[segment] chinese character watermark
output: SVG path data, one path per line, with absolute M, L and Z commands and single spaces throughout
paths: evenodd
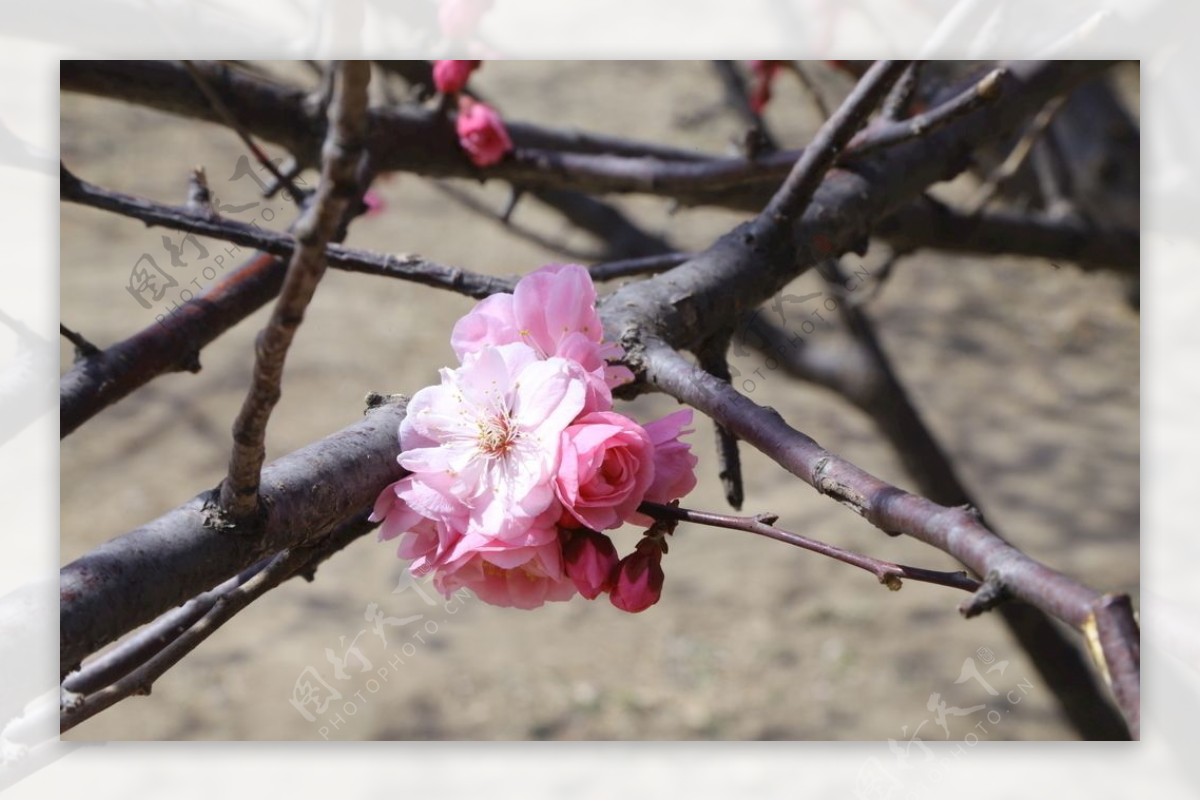
M 1026 676 L 1015 680 L 1015 686 L 1006 690 L 1002 681 L 1014 679 L 1006 674 L 1011 664 L 1006 660 L 997 661 L 995 654 L 988 647 L 979 647 L 974 656 L 965 658 L 953 684 L 984 692 L 983 703 L 960 706 L 946 702 L 941 691 L 931 691 L 924 705 L 928 715 L 918 723 L 901 725 L 899 738 L 887 738 L 891 761 L 872 757 L 861 766 L 855 778 L 856 795 L 865 798 L 925 798 L 948 774 L 952 758 L 957 759 L 984 739 L 994 735 L 1002 723 L 1032 691 L 1033 685 Z M 951 718 L 957 723 L 955 729 L 967 728 L 961 736 L 952 734 Z M 949 752 L 943 747 L 932 748 L 929 743 L 952 743 Z
M 462 588 L 444 600 L 431 591 L 424 577 L 417 579 L 406 570 L 402 572 L 387 604 L 372 601 L 365 606 L 362 618 L 364 624 L 352 635 L 339 635 L 336 647 L 324 647 L 325 664 L 306 666 L 295 679 L 288 701 L 304 720 L 315 725 L 317 734 L 327 740 L 345 728 L 351 719 L 368 706 L 374 697 L 446 624 L 474 595 Z

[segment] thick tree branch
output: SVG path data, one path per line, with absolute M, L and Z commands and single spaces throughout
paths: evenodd
M 323 170 L 315 199 L 296 225 L 296 246 L 271 318 L 256 340 L 256 356 L 250 389 L 233 426 L 233 445 L 227 476 L 220 489 L 221 511 L 235 521 L 245 521 L 260 511 L 259 480 L 264 459 L 267 421 L 281 396 L 282 374 L 287 353 L 326 267 L 325 250 L 359 191 L 358 171 L 362 157 L 370 66 L 366 61 L 341 62 L 335 69 L 333 98 L 329 108 L 329 131 L 325 145 Z
M 882 154 L 856 159 L 853 169 L 833 169 L 819 187 L 803 214 L 791 222 L 787 236 L 775 236 L 776 218 L 764 215 L 731 231 L 704 252 L 670 272 L 619 290 L 603 301 L 610 336 L 622 342 L 635 359 L 642 342 L 656 337 L 673 346 L 693 351 L 716 330 L 734 331 L 743 316 L 780 290 L 788 282 L 821 259 L 864 248 L 869 234 L 879 221 L 919 196 L 930 184 L 947 179 L 968 166 L 972 151 L 983 143 L 1007 135 L 1048 99 L 1087 79 L 1107 65 L 1097 62 L 1023 62 L 1010 65 L 996 97 L 986 112 L 959 117 L 931 135 L 894 146 Z
M 122 678 L 153 657 L 204 617 L 218 602 L 232 591 L 245 584 L 269 566 L 275 557 L 266 557 L 214 588 L 192 598 L 185 603 L 165 613 L 101 655 L 89 661 L 78 670 L 68 675 L 62 682 L 62 689 L 69 693 L 85 695 L 98 691 Z
M 754 161 L 714 156 L 642 142 L 559 131 L 513 122 L 507 123 L 518 152 L 485 172 L 473 167 L 460 151 L 450 122 L 429 111 L 406 108 L 372 110 L 370 152 L 377 171 L 402 170 L 432 177 L 495 177 L 523 187 L 601 192 L 636 192 L 668 197 L 686 204 L 710 204 L 758 212 L 800 155 L 799 151 L 778 152 Z M 307 103 L 305 91 L 270 81 L 221 64 L 197 62 L 196 66 L 253 134 L 286 148 L 304 165 L 316 164 L 324 123 Z M 133 102 L 184 116 L 221 122 L 182 67 L 172 62 L 69 62 L 62 63 L 62 88 Z M 1108 66 L 1099 62 L 1087 64 L 1061 62 L 1040 68 L 1037 61 L 1009 65 L 1021 87 L 1027 75 L 1056 84 L 1062 93 Z M 1004 243 L 1025 254 L 1070 259 L 1062 246 L 1064 237 L 1074 240 L 1074 232 L 1043 231 L 1034 247 L 1001 232 L 985 237 L 982 229 L 978 239 L 981 252 L 1008 253 Z M 973 250 L 975 241 L 942 232 L 926 246 Z M 982 124 L 962 127 L 1010 126 L 1010 113 L 984 113 Z M 962 165 L 946 163 L 947 174 L 957 172 Z M 933 232 L 927 213 L 920 229 Z M 1112 266 L 1108 260 L 1097 258 L 1095 264 Z M 1103 256 L 1107 249 L 1096 247 L 1096 256 Z M 1032 87 L 1043 98 L 1053 97 Z M 1000 93 L 1011 96 L 1020 89 Z
M 960 94 L 933 109 L 905 120 L 884 121 L 861 132 L 846 148 L 850 155 L 858 156 L 926 135 L 948 124 L 956 118 L 970 113 L 997 96 L 998 88 L 1005 72 L 1001 68 L 989 73 L 977 83 Z
M 1077 628 L 1094 625 L 1101 657 L 1128 718 L 1136 727 L 1137 661 L 1129 640 L 1137 628 L 1126 606 L 1100 603 L 1098 594 L 1031 560 L 993 535 L 965 510 L 944 507 L 896 489 L 821 449 L 816 443 L 683 359 L 675 348 L 695 349 L 718 333 L 733 331 L 740 317 L 820 259 L 858 248 L 881 218 L 903 207 L 931 184 L 961 171 L 978 145 L 1008 135 L 1046 100 L 1105 68 L 1093 63 L 1013 64 L 992 105 L 979 113 L 956 117 L 935 133 L 895 145 L 884 154 L 855 159 L 851 168 L 832 171 L 805 202 L 788 203 L 788 214 L 761 217 L 734 230 L 707 250 L 672 271 L 620 289 L 603 302 L 606 329 L 625 344 L 631 365 L 651 384 L 693 404 L 817 488 L 850 506 L 889 533 L 908 532 L 951 554 L 983 576 L 991 569 L 1016 597 L 1030 599 Z M 401 415 L 384 408 L 359 425 L 371 430 L 344 432 L 268 468 L 263 477 L 265 519 L 262 539 L 230 537 L 206 528 L 210 492 L 139 530 L 118 538 L 62 570 L 62 665 L 65 671 L 95 648 L 277 550 L 318 538 L 361 511 L 385 485 L 397 478 L 395 430 Z M 440 162 L 441 141 L 382 140 L 387 121 L 374 117 L 372 145 L 415 170 L 440 169 L 474 175 L 459 153 Z M 576 186 L 554 170 L 590 155 L 525 151 L 486 173 L 509 180 L 524 169 L 550 186 Z M 735 163 L 742 174 L 716 191 L 748 198 L 762 190 L 744 190 L 746 163 Z M 628 174 L 649 191 L 663 191 L 644 166 Z M 279 136 L 307 137 L 302 125 Z M 697 161 L 683 167 L 707 169 L 713 165 Z M 330 456 L 334 463 L 309 463 Z M 150 92 L 162 102 L 163 91 Z
M 159 226 L 223 240 L 289 259 L 295 251 L 294 237 L 238 221 L 199 214 L 185 206 L 170 206 L 94 185 L 78 178 L 64 168 L 60 168 L 60 197 L 64 200 L 78 203 L 139 220 L 150 226 Z M 512 288 L 513 281 L 472 273 L 459 268 L 444 266 L 407 254 L 392 256 L 330 243 L 326 248 L 326 258 L 330 267 L 347 271 L 402 279 L 479 298 Z
M 225 124 L 235 131 L 259 164 L 271 174 L 278 185 L 287 189 L 289 197 L 298 207 L 302 207 L 305 195 L 296 186 L 291 177 L 281 172 L 240 123 L 234 114 L 225 104 L 218 93 L 210 86 L 205 75 L 189 61 L 182 61 L 183 66 Z
M 125 652 L 126 657 L 145 656 L 143 660 L 105 686 L 90 689 L 90 685 L 78 682 L 72 687 L 71 677 L 64 681 L 60 715 L 60 732 L 65 732 L 123 699 L 136 695 L 148 695 L 155 681 L 249 604 L 283 582 L 298 575 L 310 577 L 319 563 L 377 526 L 362 518 L 343 526 L 317 545 L 285 549 L 274 556 L 244 580 L 214 591 L 206 610 L 193 621 L 170 636 L 165 631 L 159 634 L 166 639 L 160 648 L 152 651 L 147 647 L 137 653 Z M 88 677 L 94 682 L 101 674 L 97 672 Z M 107 667 L 115 669 L 118 663 L 114 660 Z
M 787 425 L 775 411 L 759 406 L 695 366 L 664 343 L 649 342 L 643 354 L 647 381 L 729 427 L 738 437 L 756 447 L 823 494 L 836 499 L 888 534 L 907 534 L 955 557 L 979 576 L 993 576 L 1012 594 L 1083 633 L 1088 622 L 1105 616 L 1109 625 L 1137 632 L 1127 607 L 1105 603 L 1105 597 L 1068 577 L 1033 560 L 985 528 L 971 509 L 946 507 L 896 488 L 820 447 L 813 439 Z M 1097 654 L 1100 666 L 1130 664 L 1138 640 L 1113 636 Z M 1125 670 L 1121 675 L 1126 685 L 1114 691 L 1133 733 L 1137 737 L 1137 708 L 1126 705 L 1137 698 L 1137 671 Z
M 865 124 L 867 119 L 906 67 L 906 62 L 879 61 L 871 67 L 840 106 L 819 129 L 812 142 L 802 153 L 782 186 L 776 192 L 759 217 L 763 221 L 786 223 L 803 212 L 826 173 L 854 135 Z
M 325 121 L 305 90 L 266 79 L 219 62 L 193 62 L 194 66 L 250 134 L 283 147 L 307 167 L 319 164 Z M 224 122 L 180 63 L 168 61 L 63 61 L 60 73 L 61 89 L 117 99 L 174 114 L 220 124 Z M 478 174 L 458 145 L 452 121 L 435 111 L 410 107 L 373 109 L 369 115 L 369 149 L 373 166 L 379 171 L 403 170 L 425 175 L 470 177 Z M 691 161 L 706 158 L 695 151 L 614 137 L 546 127 L 511 121 L 505 124 L 518 148 L 610 154 L 667 161 Z
M 882 346 L 869 317 L 861 307 L 844 302 L 839 305 L 840 314 L 853 340 L 845 346 L 830 349 L 828 341 L 806 340 L 797 345 L 777 326 L 757 314 L 748 325 L 746 341 L 771 355 L 789 373 L 837 391 L 869 415 L 889 442 L 923 495 L 945 506 L 964 506 L 976 510 L 981 524 L 1000 534 L 987 520 L 979 503 L 962 482 L 948 454 L 924 422 Z M 1098 686 L 1081 653 L 1039 609 L 1018 602 L 1000 604 L 998 612 L 1027 653 L 1033 655 L 1036 669 L 1060 702 L 1065 714 L 1084 738 L 1096 740 L 1129 739 L 1129 729 Z M 996 576 L 990 584 L 998 601 L 1008 597 L 1007 589 Z M 832 271 L 826 277 L 836 287 L 846 286 L 841 272 Z M 971 607 L 964 615 L 983 611 L 983 607 Z
M 399 451 L 396 433 L 404 415 L 404 402 L 386 402 L 368 411 L 364 420 L 272 463 L 262 470 L 262 494 L 267 515 L 259 536 L 249 537 L 217 526 L 215 491 L 207 491 L 142 527 L 114 539 L 65 566 L 60 572 L 60 669 L 64 675 L 77 667 L 84 657 L 166 611 L 215 586 L 268 555 L 321 540 L 333 529 L 369 509 L 382 489 L 405 474 L 396 461 Z
M 199 352 L 226 331 L 261 307 L 278 293 L 286 267 L 282 261 L 268 254 L 260 253 L 196 297 L 130 337 L 78 360 L 60 379 L 60 436 L 65 437 L 96 414 L 162 374 L 183 370 L 195 372 L 200 370 Z
M 638 511 L 657 519 L 679 521 L 743 531 L 784 542 L 859 568 L 873 574 L 879 582 L 894 591 L 900 589 L 904 579 L 933 584 L 974 592 L 979 589 L 981 583 L 963 571 L 948 572 L 912 567 L 877 559 L 807 537 L 775 526 L 778 516 L 773 514 L 761 514 L 750 517 L 725 515 L 698 511 L 676 506 L 644 502 Z
M 191 300 L 169 310 L 154 323 L 130 337 L 78 361 L 60 380 L 60 435 L 65 437 L 99 412 L 165 372 L 200 370 L 199 353 L 204 347 L 278 294 L 287 266 L 278 256 L 290 258 L 296 241 L 288 235 L 215 216 L 193 208 L 169 206 L 97 187 L 78 179 L 63 168 L 61 172 L 62 198 L 110 211 L 154 225 L 220 239 L 263 251 Z M 480 298 L 512 288 L 514 282 L 437 264 L 412 255 L 385 255 L 332 244 L 325 248 L 329 266 L 355 272 L 399 278 Z
M 1018 255 L 1074 263 L 1085 271 L 1105 269 L 1136 276 L 1140 269 L 1140 234 L 1135 230 L 1096 227 L 1078 218 L 1050 216 L 1042 213 L 984 212 L 974 215 L 957 211 L 929 197 L 902 208 L 882 221 L 873 232 L 898 249 L 934 248 L 954 252 Z

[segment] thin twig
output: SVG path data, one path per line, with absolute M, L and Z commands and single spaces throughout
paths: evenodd
M 296 245 L 275 308 L 267 325 L 257 339 L 252 383 L 233 427 L 234 441 L 227 477 L 221 487 L 220 499 L 222 511 L 232 520 L 247 520 L 259 510 L 259 480 L 265 456 L 265 433 L 268 420 L 281 395 L 280 385 L 287 352 L 326 267 L 325 247 L 334 236 L 358 188 L 358 175 L 366 129 L 367 87 L 370 76 L 369 62 L 342 61 L 336 69 L 334 96 L 329 108 L 329 126 L 324 150 L 325 159 L 316 198 L 296 225 Z
M 62 665 L 70 666 L 101 643 L 143 621 L 148 607 L 156 614 L 173 600 L 178 589 L 147 586 L 198 581 L 194 573 L 213 570 L 206 560 L 233 546 L 204 527 L 206 520 L 198 501 L 178 510 L 68 566 L 62 573 Z M 652 380 L 657 370 L 658 337 L 670 337 L 670 345 L 695 345 L 746 309 L 757 305 L 813 262 L 811 251 L 798 244 L 786 250 L 791 260 L 774 263 L 782 248 L 758 252 L 745 242 L 742 228 L 723 240 L 721 252 L 666 278 L 653 278 L 618 291 L 604 309 L 605 325 L 639 349 L 630 356 Z M 851 170 L 829 178 L 816 206 L 795 227 L 797 235 L 821 233 L 835 250 L 848 247 L 887 210 L 897 208 L 934 180 L 941 180 L 962 168 L 966 155 L 977 145 L 1011 130 L 1052 92 L 1094 73 L 1095 66 L 1067 65 L 1015 65 L 1018 83 L 989 116 L 975 115 L 937 135 L 870 163 L 870 180 Z M 805 473 L 817 487 L 880 523 L 904 523 L 892 531 L 915 529 L 943 537 L 943 549 L 981 547 L 971 558 L 988 562 L 992 543 L 976 541 L 966 510 L 929 509 L 893 487 L 872 482 L 826 452 L 827 461 L 811 461 L 823 451 L 752 403 L 746 408 L 732 391 L 712 395 L 704 408 L 729 423 L 762 428 L 754 443 L 791 469 Z M 279 492 L 315 491 L 323 488 L 317 476 L 337 481 L 340 494 L 376 492 L 387 484 L 382 475 L 356 479 L 351 487 L 343 473 L 365 460 L 307 469 L 293 481 L 279 483 Z M 322 513 L 326 519 L 343 519 L 348 511 L 306 501 L 291 505 L 271 529 L 275 537 L 303 535 L 319 526 L 297 513 Z M 1092 600 L 1094 593 L 1050 574 L 1057 602 L 1073 613 Z M 390 434 L 376 432 L 378 459 L 395 461 L 394 425 Z M 687 378 L 699 392 L 714 392 L 701 375 Z M 162 580 L 162 562 L 174 559 L 170 582 Z M 279 119 L 280 136 L 304 137 Z M 242 566 L 246 554 L 240 551 L 225 558 Z M 745 261 L 730 267 L 721 257 L 731 256 Z M 271 510 L 278 515 L 287 502 L 279 498 Z M 326 442 L 312 452 L 323 454 L 334 447 Z M 937 157 L 949 150 L 957 155 L 948 161 Z M 184 552 L 176 546 L 183 539 L 192 550 Z M 204 587 L 220 579 L 206 574 Z M 268 479 L 263 485 L 269 492 L 276 484 Z
M 242 536 L 252 528 L 219 528 L 217 491 L 207 490 L 145 525 L 109 540 L 60 570 L 60 676 L 78 669 L 84 658 L 138 627 L 219 584 L 271 554 L 319 542 L 369 509 L 382 489 L 405 475 L 397 460 L 399 445 L 396 433 L 405 416 L 406 402 L 395 397 L 370 405 L 362 418 L 345 428 L 277 460 L 264 468 L 262 486 L 267 517 L 264 530 L 257 536 Z
M 163 615 L 67 677 L 62 683 L 62 687 L 69 692 L 84 695 L 95 692 L 120 679 L 161 651 L 202 618 L 222 599 L 269 567 L 274 558 L 267 557 L 218 586 L 191 599 L 179 607 Z
M 237 581 L 215 597 L 205 613 L 192 623 L 171 636 L 156 650 L 147 649 L 139 654 L 125 653 L 124 657 L 146 657 L 110 684 L 98 689 L 72 690 L 70 680 L 63 683 L 60 713 L 60 731 L 64 732 L 124 699 L 136 695 L 149 695 L 154 682 L 249 604 L 283 582 L 298 575 L 310 579 L 317 565 L 376 526 L 360 517 L 331 534 L 317 546 L 286 549 L 277 553 L 243 582 Z M 98 670 L 90 679 L 101 678 Z M 82 686 L 90 688 L 94 681 L 89 681 Z
M 788 425 L 775 411 L 760 406 L 691 363 L 669 347 L 649 343 L 646 354 L 649 381 L 663 391 L 726 424 L 743 440 L 755 446 L 820 492 L 840 502 L 889 534 L 904 532 L 953 555 L 980 575 L 987 575 L 999 561 L 1005 564 L 1001 575 L 1014 593 L 1079 629 L 1098 594 L 1062 575 L 1031 560 L 988 530 L 968 510 L 948 508 L 894 487 L 819 446 L 813 439 Z M 1056 585 L 1057 592 L 1049 598 L 1042 594 L 1047 581 Z
M 296 246 L 294 237 L 232 220 L 216 218 L 186 207 L 169 206 L 87 184 L 62 168 L 62 199 L 107 210 L 154 225 L 229 241 L 261 252 L 189 301 L 164 305 L 155 321 L 132 336 L 78 362 L 60 380 L 60 436 L 65 437 L 100 411 L 162 374 L 181 370 L 200 371 L 199 351 L 276 296 L 282 284 L 287 265 L 277 257 L 290 258 Z M 433 263 L 414 255 L 388 255 L 330 244 L 325 252 L 330 266 L 338 269 L 409 281 L 478 298 L 513 289 L 514 281 Z
M 281 172 L 248 133 L 211 85 L 204 73 L 197 69 L 191 60 L 183 60 L 182 64 L 217 113 L 224 121 L 240 138 L 254 157 L 275 179 L 280 185 L 286 187 L 290 195 L 290 199 L 299 207 L 303 207 L 305 195 L 298 189 L 290 178 Z
M 977 509 L 979 522 L 1001 535 L 980 509 L 980 505 L 960 479 L 950 456 L 925 423 L 876 335 L 873 324 L 860 304 L 842 303 L 839 309 L 853 341 L 801 340 L 798 344 L 781 328 L 757 314 L 749 327 L 754 336 L 744 339 L 770 356 L 790 375 L 832 389 L 869 415 L 892 446 L 922 495 L 941 504 Z M 1011 632 L 1027 653 L 1036 654 L 1035 667 L 1080 735 L 1088 739 L 1123 740 L 1130 738 L 1129 728 L 1104 694 L 1078 648 L 1040 609 L 1021 603 L 1002 603 L 997 610 Z M 1008 596 L 1006 592 L 992 597 L 973 596 L 971 600 L 992 602 Z M 966 616 L 986 608 L 982 605 L 959 609 Z M 1004 587 L 999 577 L 994 577 L 992 587 Z
M 749 532 L 790 544 L 859 568 L 871 573 L 883 584 L 893 591 L 901 589 L 903 579 L 940 585 L 973 592 L 980 588 L 980 582 L 964 571 L 945 572 L 907 566 L 878 559 L 816 540 L 775 526 L 778 516 L 773 514 L 760 514 L 753 516 L 734 516 L 697 511 L 681 507 L 645 502 L 639 506 L 639 512 L 658 519 L 665 519 Z
M 906 67 L 906 62 L 881 61 L 874 63 L 839 108 L 820 128 L 810 144 L 803 152 L 785 181 L 761 214 L 761 218 L 770 221 L 784 221 L 793 219 L 803 213 L 815 191 L 841 151 L 861 127 L 892 84 Z
M 295 237 L 226 218 L 213 219 L 196 213 L 184 206 L 172 206 L 90 184 L 60 165 L 60 199 L 116 213 L 145 223 L 231 242 L 277 256 L 291 259 L 296 250 Z M 506 279 L 477 274 L 460 268 L 441 265 L 410 254 L 388 255 L 330 243 L 326 249 L 326 258 L 330 267 L 353 272 L 407 280 L 481 299 L 493 293 L 511 290 L 513 282 Z
M 846 155 L 856 157 L 926 135 L 945 126 L 954 120 L 970 113 L 999 96 L 1001 85 L 1007 74 L 1006 70 L 1002 68 L 991 71 L 975 84 L 955 97 L 926 112 L 904 120 L 880 123 L 861 132 L 846 146 Z
M 755 111 L 750 102 L 746 83 L 733 61 L 723 60 L 716 60 L 711 63 L 723 87 L 725 104 L 733 110 L 745 125 L 756 132 L 761 152 L 773 152 L 779 149 L 776 139 L 772 136 L 760 114 Z
M 708 203 L 757 213 L 796 160 L 798 153 L 773 154 L 758 162 L 726 158 L 652 143 L 545 128 L 513 121 L 506 123 L 517 149 L 512 157 L 484 171 L 487 177 L 511 181 L 529 189 L 554 188 L 598 192 L 640 192 L 670 197 L 689 205 Z M 321 126 L 316 124 L 305 102 L 307 94 L 303 89 L 268 81 L 218 62 L 197 62 L 194 68 L 201 70 L 243 124 L 257 138 L 281 145 L 306 167 L 318 163 Z M 184 116 L 223 122 L 178 62 L 70 61 L 62 64 L 62 89 L 118 98 Z M 430 177 L 480 178 L 482 173 L 465 159 L 444 119 L 432 110 L 373 109 L 371 116 L 373 166 L 380 172 L 401 170 Z M 1027 79 L 1045 68 L 1032 61 L 1012 64 L 1017 86 L 1030 89 L 1033 96 L 1044 97 L 1041 87 L 1027 85 Z M 1051 82 L 1065 87 L 1074 83 L 1061 79 L 1074 72 L 1097 73 L 1107 65 L 1060 62 Z M 995 127 L 1005 115 L 988 116 L 987 125 Z
M 887 240 L 895 249 L 911 251 L 920 248 L 932 248 L 957 252 L 1023 255 L 1041 259 L 1048 263 L 1070 261 L 1086 272 L 1102 268 L 1136 276 L 1140 267 L 1140 236 L 1139 231 L 1116 227 L 1099 227 L 1074 217 L 1058 217 L 1039 212 L 1023 213 L 1000 211 L 966 214 L 926 196 L 882 220 L 873 232 Z
M 432 186 L 444 195 L 473 213 L 500 225 L 508 232 L 519 238 L 552 252 L 577 261 L 594 261 L 602 257 L 598 253 L 579 250 L 561 241 L 552 239 L 518 222 L 513 221 L 510 215 L 506 216 L 503 212 L 498 213 L 469 193 L 462 190 L 443 181 L 433 181 Z
M 75 346 L 76 361 L 100 353 L 99 349 L 81 334 L 60 323 L 60 334 Z
M 880 114 L 881 119 L 887 121 L 897 121 L 902 119 L 906 114 L 919 83 L 921 69 L 924 62 L 920 61 L 912 61 L 882 104 Z
M 598 263 L 587 268 L 594 282 L 609 281 L 633 276 L 657 274 L 675 267 L 691 258 L 692 254 L 680 252 L 674 252 L 656 255 L 632 258 Z
M 121 700 L 134 695 L 147 695 L 155 681 L 247 605 L 278 584 L 294 572 L 300 559 L 308 555 L 285 550 L 277 555 L 268 566 L 247 583 L 229 591 L 197 622 L 135 670 L 103 689 L 84 695 L 77 695 L 64 690 L 60 715 L 60 731 L 65 732 Z
M 1020 169 L 1030 154 L 1035 144 L 1041 137 L 1065 102 L 1067 96 L 1061 95 L 1048 101 L 1030 123 L 1002 163 L 991 172 L 975 194 L 965 205 L 964 212 L 968 215 L 978 214 L 995 196 L 1005 183 L 1011 179 Z
M 1098 659 L 1101 664 L 1126 666 L 1121 675 L 1124 686 L 1113 690 L 1122 712 L 1136 736 L 1138 715 L 1136 622 L 1128 605 L 1108 603 L 1108 598 L 1025 555 L 984 526 L 972 508 L 946 507 L 893 486 L 820 447 L 813 439 L 788 425 L 775 411 L 760 406 L 689 362 L 668 345 L 650 341 L 640 355 L 648 381 L 665 392 L 728 425 L 739 438 L 757 448 L 818 491 L 842 503 L 888 534 L 905 533 L 953 556 L 981 577 L 994 574 L 1014 596 L 1083 633 L 1100 612 L 1112 616 L 1105 623 L 1122 634 L 1110 636 L 1103 644 Z

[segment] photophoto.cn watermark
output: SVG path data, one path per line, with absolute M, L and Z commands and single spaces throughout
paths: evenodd
M 1008 660 L 998 660 L 994 652 L 985 646 L 978 648 L 973 656 L 965 658 L 953 684 L 930 693 L 925 704 L 925 716 L 919 721 L 901 725 L 898 737 L 887 737 L 890 759 L 870 758 L 859 769 L 855 782 L 856 795 L 861 798 L 925 798 L 945 781 L 954 763 L 982 741 L 990 739 L 1005 739 L 1004 728 L 1036 687 L 1030 679 L 1013 671 Z M 956 686 L 964 687 L 957 695 L 968 695 L 979 702 L 961 706 L 948 701 L 945 696 Z M 931 747 L 929 743 L 949 743 L 949 749 L 943 746 Z
M 238 260 L 239 254 L 252 250 L 229 242 L 207 247 L 190 231 L 161 235 L 162 247 L 158 252 L 147 251 L 141 254 L 132 265 L 125 288 L 129 295 L 142 309 L 155 313 L 155 320 L 159 323 L 178 313 L 181 307 L 201 292 Z M 287 189 L 281 189 L 269 199 L 271 177 L 265 166 L 252 163 L 244 154 L 237 161 L 228 181 L 232 185 L 249 180 L 256 188 L 259 199 L 242 203 L 224 202 L 214 194 L 211 199 L 211 207 L 215 213 L 226 216 L 252 214 L 247 224 L 254 226 L 273 222 L 279 214 L 288 210 L 293 200 Z M 304 181 L 297 175 L 291 179 L 295 186 L 304 186 Z
M 417 657 L 463 608 L 476 599 L 466 588 L 455 591 L 449 598 L 442 598 L 430 585 L 429 574 L 418 578 L 405 569 L 388 599 L 386 607 L 373 601 L 365 606 L 363 620 L 368 625 L 361 625 L 353 635 L 339 635 L 336 647 L 325 647 L 323 660 L 307 665 L 297 676 L 288 699 L 291 705 L 322 739 L 336 738 L 352 719 L 371 705 L 381 690 L 401 674 L 410 661 Z

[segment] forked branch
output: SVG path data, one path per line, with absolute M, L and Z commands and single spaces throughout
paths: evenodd
M 268 324 L 256 339 L 256 356 L 251 386 L 233 427 L 234 442 L 227 477 L 220 490 L 220 508 L 231 520 L 246 520 L 260 512 L 259 483 L 265 452 L 266 425 L 281 394 L 280 386 L 287 352 L 326 267 L 325 248 L 334 236 L 348 208 L 360 193 L 359 169 L 362 158 L 366 127 L 367 85 L 371 74 L 368 62 L 350 61 L 339 64 L 334 75 L 334 93 L 329 109 L 329 125 L 323 156 L 323 168 L 315 199 L 295 227 L 296 248 L 293 252 L 280 294 Z
M 1004 586 L 1008 592 L 1083 633 L 1104 621 L 1109 630 L 1137 631 L 1127 605 L 1108 603 L 1105 596 L 1030 558 L 988 530 L 969 509 L 945 507 L 892 486 L 819 446 L 813 439 L 788 425 L 775 411 L 760 406 L 684 359 L 676 350 L 662 343 L 651 343 L 645 348 L 643 365 L 648 382 L 683 402 L 694 406 L 767 455 L 821 493 L 837 500 L 888 534 L 907 534 L 955 557 L 974 572 Z M 1138 729 L 1138 687 L 1132 671 L 1112 671 L 1106 666 L 1136 663 L 1137 640 L 1113 636 L 1096 651 L 1102 673 L 1112 677 L 1114 692 L 1136 738 Z

